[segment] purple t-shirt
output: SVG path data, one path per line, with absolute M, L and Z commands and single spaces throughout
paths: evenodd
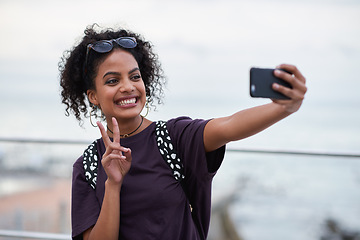
M 208 231 L 211 208 L 211 184 L 213 177 L 220 166 L 224 156 L 225 146 L 211 153 L 205 153 L 203 142 L 203 134 L 204 128 L 208 121 L 202 120 L 193 120 L 187 117 L 181 117 L 167 121 L 167 127 L 174 146 L 184 166 L 185 184 L 196 221 L 193 220 L 189 202 L 180 183 L 176 181 L 169 167 L 162 157 L 157 147 L 155 135 L 155 122 L 138 134 L 120 140 L 121 145 L 132 149 L 132 165 L 124 180 L 121 191 L 120 206 L 120 230 L 119 239 L 139 240 L 148 239 L 196 240 L 206 238 Z M 74 163 L 73 170 L 72 197 L 72 233 L 73 239 L 82 239 L 82 233 L 96 223 L 99 215 L 104 195 L 104 184 L 107 178 L 106 174 L 101 164 L 98 164 L 98 171 L 96 189 L 92 189 L 85 179 L 82 156 Z M 100 157 L 105 151 L 104 142 L 99 138 L 96 146 Z

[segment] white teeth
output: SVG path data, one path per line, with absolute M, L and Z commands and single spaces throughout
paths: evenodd
M 123 100 L 118 102 L 117 104 L 121 106 L 125 105 L 132 104 L 136 103 L 136 98 L 131 98 L 133 99 L 129 99 Z

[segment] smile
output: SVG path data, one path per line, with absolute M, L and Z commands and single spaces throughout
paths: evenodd
M 127 99 L 124 99 L 116 102 L 117 105 L 122 106 L 130 105 L 131 104 L 135 104 L 136 102 L 136 98 L 131 98 Z

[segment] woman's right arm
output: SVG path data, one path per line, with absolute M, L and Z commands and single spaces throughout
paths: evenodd
M 123 180 L 130 168 L 132 159 L 131 154 L 131 150 L 120 145 L 120 134 L 117 121 L 113 118 L 114 133 L 113 134 L 113 141 L 111 141 L 101 123 L 97 122 L 106 148 L 106 150 L 101 161 L 108 178 L 105 183 L 105 190 L 104 197 L 99 217 L 95 225 L 87 230 L 83 234 L 83 240 L 103 239 L 105 240 L 118 239 L 120 222 L 120 193 Z
M 103 202 L 100 213 L 99 217 L 95 225 L 87 230 L 83 234 L 83 240 L 100 239 L 118 239 L 119 232 L 120 216 L 120 192 L 119 187 L 115 186 L 111 186 L 111 185 L 107 180 L 105 183 L 105 192 Z

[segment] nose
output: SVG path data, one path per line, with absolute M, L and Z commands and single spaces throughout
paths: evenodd
M 121 82 L 120 89 L 121 92 L 131 92 L 135 90 L 135 87 L 130 79 L 126 78 L 127 79 L 123 79 Z

